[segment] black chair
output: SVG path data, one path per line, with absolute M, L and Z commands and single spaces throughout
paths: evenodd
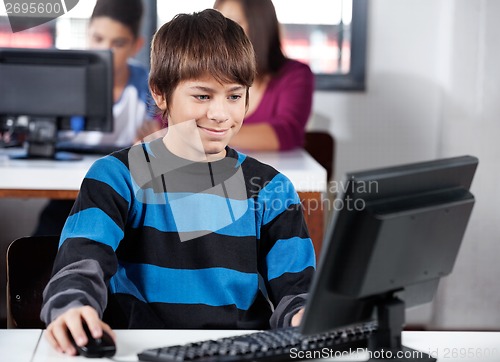
M 7 328 L 45 328 L 44 323 L 40 319 L 40 315 L 42 300 L 42 293 L 50 278 L 54 261 L 58 248 L 59 236 L 34 236 L 20 238 L 12 242 L 9 246 L 7 252 Z
M 335 155 L 335 141 L 332 135 L 326 132 L 316 131 L 310 131 L 305 133 L 305 138 L 304 149 L 319 163 L 327 170 L 327 180 L 331 182 L 333 175 L 333 163 Z

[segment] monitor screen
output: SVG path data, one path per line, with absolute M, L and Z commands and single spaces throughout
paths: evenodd
M 25 117 L 29 120 L 28 133 L 28 140 L 31 144 L 28 151 L 41 151 L 40 157 L 52 149 L 52 156 L 58 130 L 74 129 L 92 131 L 111 132 L 113 128 L 113 82 L 112 53 L 108 50 L 77 50 L 0 48 L 0 95 L 0 119 L 14 119 L 20 116 Z
M 336 201 L 336 211 L 326 233 L 316 275 L 312 285 L 301 328 L 304 334 L 317 333 L 378 318 L 379 329 L 390 330 L 395 325 L 402 330 L 404 323 L 404 308 L 432 301 L 440 278 L 451 273 L 474 203 L 474 197 L 469 191 L 478 162 L 475 157 L 463 156 L 347 174 L 346 180 L 338 187 L 344 192 Z M 376 341 L 375 348 L 386 348 L 395 341 Z M 390 332 L 394 336 L 400 336 L 400 330 Z M 400 339 L 394 343 L 400 347 Z

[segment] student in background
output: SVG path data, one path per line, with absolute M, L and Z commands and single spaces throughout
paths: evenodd
M 143 10 L 142 0 L 98 0 L 90 18 L 88 33 L 88 43 L 90 49 L 111 49 L 113 53 L 113 77 L 114 81 L 113 94 L 114 104 L 113 108 L 114 128 L 113 133 L 91 132 L 81 131 L 71 140 L 76 143 L 95 144 L 105 144 L 128 147 L 138 140 L 158 129 L 159 123 L 153 120 L 154 115 L 151 109 L 152 101 L 148 86 L 148 73 L 145 67 L 133 58 L 144 45 L 144 40 L 140 35 L 140 29 Z
M 47 325 L 45 335 L 55 349 L 73 355 L 75 351 L 68 338 L 68 330 L 81 347 L 87 342 L 81 323 L 86 322 L 94 338 L 99 338 L 104 330 L 112 334 L 111 328 L 168 328 L 261 329 L 299 324 L 315 265 L 314 249 L 308 234 L 299 198 L 290 181 L 276 170 L 227 146 L 240 129 L 248 106 L 248 92 L 255 75 L 255 60 L 252 46 L 241 27 L 214 10 L 208 9 L 199 13 L 178 15 L 158 30 L 152 42 L 150 85 L 155 102 L 168 122 L 168 131 L 164 137 L 113 153 L 96 161 L 83 181 L 75 206 L 64 227 L 52 277 L 45 290 L 41 318 Z
M 145 67 L 132 59 L 143 46 L 145 40 L 139 35 L 143 9 L 142 0 L 98 0 L 91 16 L 88 29 L 89 49 L 111 49 L 113 53 L 113 73 L 114 81 L 113 94 L 114 104 L 113 108 L 114 128 L 113 133 L 107 133 L 87 131 L 77 132 L 61 132 L 60 137 L 64 140 L 72 143 L 92 145 L 111 145 L 119 147 L 127 147 L 160 128 L 160 123 L 152 119 L 154 114 L 151 110 L 152 99 L 150 95 L 148 84 L 148 73 Z M 59 235 L 66 219 L 73 205 L 73 200 L 50 200 L 41 213 L 34 235 Z
M 231 142 L 231 146 L 238 149 L 271 151 L 276 150 L 287 150 L 303 146 L 305 127 L 311 112 L 314 87 L 314 77 L 309 67 L 304 64 L 286 57 L 282 52 L 280 36 L 280 28 L 272 0 L 216 0 L 214 7 L 224 15 L 240 24 L 252 42 L 256 54 L 257 64 L 257 78 L 250 90 L 250 102 L 248 111 L 243 127 Z

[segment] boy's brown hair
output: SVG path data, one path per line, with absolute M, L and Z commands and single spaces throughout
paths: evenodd
M 149 84 L 152 92 L 163 96 L 167 105 L 164 116 L 168 111 L 173 92 L 181 81 L 200 78 L 209 74 L 222 83 L 237 83 L 247 87 L 247 103 L 248 101 L 248 88 L 252 85 L 256 72 L 255 57 L 252 45 L 241 27 L 233 21 L 224 17 L 220 12 L 212 9 L 207 9 L 198 13 L 177 15 L 158 30 L 154 36 L 151 47 L 151 68 L 149 78 Z

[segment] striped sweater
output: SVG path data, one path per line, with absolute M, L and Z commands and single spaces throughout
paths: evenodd
M 93 306 L 105 321 L 115 328 L 172 328 L 263 329 L 289 325 L 292 316 L 303 305 L 315 267 L 314 250 L 307 231 L 298 195 L 288 179 L 273 168 L 228 147 L 226 158 L 215 162 L 195 163 L 178 157 L 169 152 L 159 138 L 147 144 L 137 145 L 102 158 L 95 162 L 84 179 L 79 195 L 63 229 L 52 277 L 45 290 L 41 319 L 48 324 L 68 308 L 84 305 Z

